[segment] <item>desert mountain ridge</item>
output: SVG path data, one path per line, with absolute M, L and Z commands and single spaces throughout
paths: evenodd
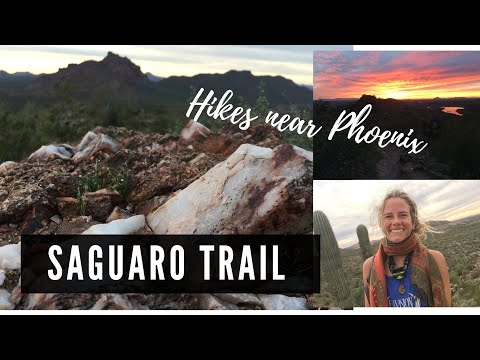
M 253 103 L 260 93 L 260 85 L 262 84 L 265 95 L 273 106 L 293 104 L 311 104 L 312 90 L 302 85 L 297 85 L 292 81 L 281 76 L 256 76 L 247 70 L 230 70 L 223 74 L 199 74 L 191 77 L 185 76 L 172 76 L 164 78 L 150 73 L 143 73 L 140 67 L 134 63 L 127 57 L 122 57 L 109 51 L 105 58 L 100 61 L 89 60 L 78 64 L 71 64 L 52 74 L 31 75 L 15 76 L 20 82 L 13 88 L 11 83 L 0 82 L 0 96 L 19 98 L 20 97 L 38 98 L 44 100 L 55 97 L 60 92 L 69 94 L 75 98 L 86 98 L 99 88 L 115 88 L 158 103 L 180 102 L 187 99 L 192 95 L 192 91 L 201 87 L 208 88 L 220 93 L 230 89 L 234 91 L 235 95 L 243 97 L 248 103 Z M 0 78 L 13 80 L 14 75 L 2 72 Z

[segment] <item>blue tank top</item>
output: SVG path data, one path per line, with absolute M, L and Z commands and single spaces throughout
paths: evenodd
M 415 288 L 411 283 L 411 262 L 407 269 L 405 278 L 402 280 L 397 280 L 392 276 L 386 275 L 387 296 L 389 307 L 426 307 L 427 305 L 416 293 Z

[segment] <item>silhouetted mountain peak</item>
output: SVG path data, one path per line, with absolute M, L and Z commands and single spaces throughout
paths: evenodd
M 400 100 L 389 98 L 388 99 L 378 98 L 373 95 L 368 95 L 364 94 L 355 104 L 355 106 L 363 107 L 368 104 L 372 104 L 372 106 L 390 107 L 391 106 L 402 106 L 405 104 Z
M 8 72 L 1 70 L 0 71 L 0 76 L 7 76 L 10 74 Z
M 126 57 L 122 57 L 112 52 L 108 52 L 107 56 L 102 60 L 100 61 L 100 65 L 101 64 L 112 67 L 121 66 L 127 67 L 132 69 L 136 69 L 140 70 L 140 67 L 134 64 L 130 59 Z
M 110 51 L 106 54 L 108 55 L 101 61 L 105 61 L 121 59 L 127 59 L 126 57 L 122 57 L 117 54 L 114 53 Z
M 226 71 L 225 76 L 232 77 L 243 77 L 241 78 L 250 77 L 254 77 L 254 76 L 251 71 L 247 70 L 231 70 L 227 72 Z
M 108 52 L 107 56 L 98 64 L 104 66 L 106 71 L 111 73 L 116 76 L 119 76 L 125 80 L 145 80 L 148 78 L 142 72 L 139 66 L 133 63 L 130 59 L 126 57 L 122 57 L 112 52 Z
M 372 95 L 363 94 L 359 100 L 357 101 L 361 102 L 370 103 L 377 102 L 378 98 L 376 96 Z
M 69 64 L 67 68 L 60 69 L 57 73 L 42 75 L 30 86 L 30 90 L 39 91 L 48 91 L 54 88 L 57 83 L 68 82 L 74 86 L 76 91 L 84 93 L 88 93 L 96 86 L 114 81 L 128 86 L 147 81 L 147 77 L 142 72 L 139 66 L 135 65 L 131 60 L 126 57 L 122 57 L 109 51 L 107 56 L 100 61 L 88 61 L 78 64 Z

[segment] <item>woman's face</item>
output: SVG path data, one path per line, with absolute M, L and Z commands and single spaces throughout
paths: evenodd
M 410 207 L 406 201 L 400 198 L 391 198 L 386 201 L 382 221 L 382 229 L 387 238 L 390 242 L 397 243 L 401 242 L 410 236 L 414 225 L 411 218 Z

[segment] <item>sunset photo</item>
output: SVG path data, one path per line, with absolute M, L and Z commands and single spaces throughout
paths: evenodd
M 314 61 L 314 99 L 359 98 L 364 94 L 373 95 L 379 98 L 408 99 L 425 99 L 462 97 L 475 98 L 480 98 L 480 52 L 455 52 L 451 51 L 433 52 L 349 52 L 315 52 Z
M 470 51 L 457 52 L 453 51 L 315 51 L 313 57 L 314 122 L 327 130 L 314 139 L 316 160 L 319 164 L 315 170 L 315 179 L 479 179 L 480 173 L 476 159 L 476 142 L 480 133 L 480 52 Z M 373 138 L 369 143 L 358 141 L 369 131 L 380 134 L 399 134 L 427 145 L 421 153 L 414 153 L 392 141 L 380 144 Z M 329 135 L 329 131 L 339 120 L 342 113 L 358 116 L 363 109 L 366 115 L 360 127 L 347 126 L 345 121 L 342 131 Z M 371 105 L 371 112 L 365 112 Z M 332 158 L 339 160 L 333 164 Z

